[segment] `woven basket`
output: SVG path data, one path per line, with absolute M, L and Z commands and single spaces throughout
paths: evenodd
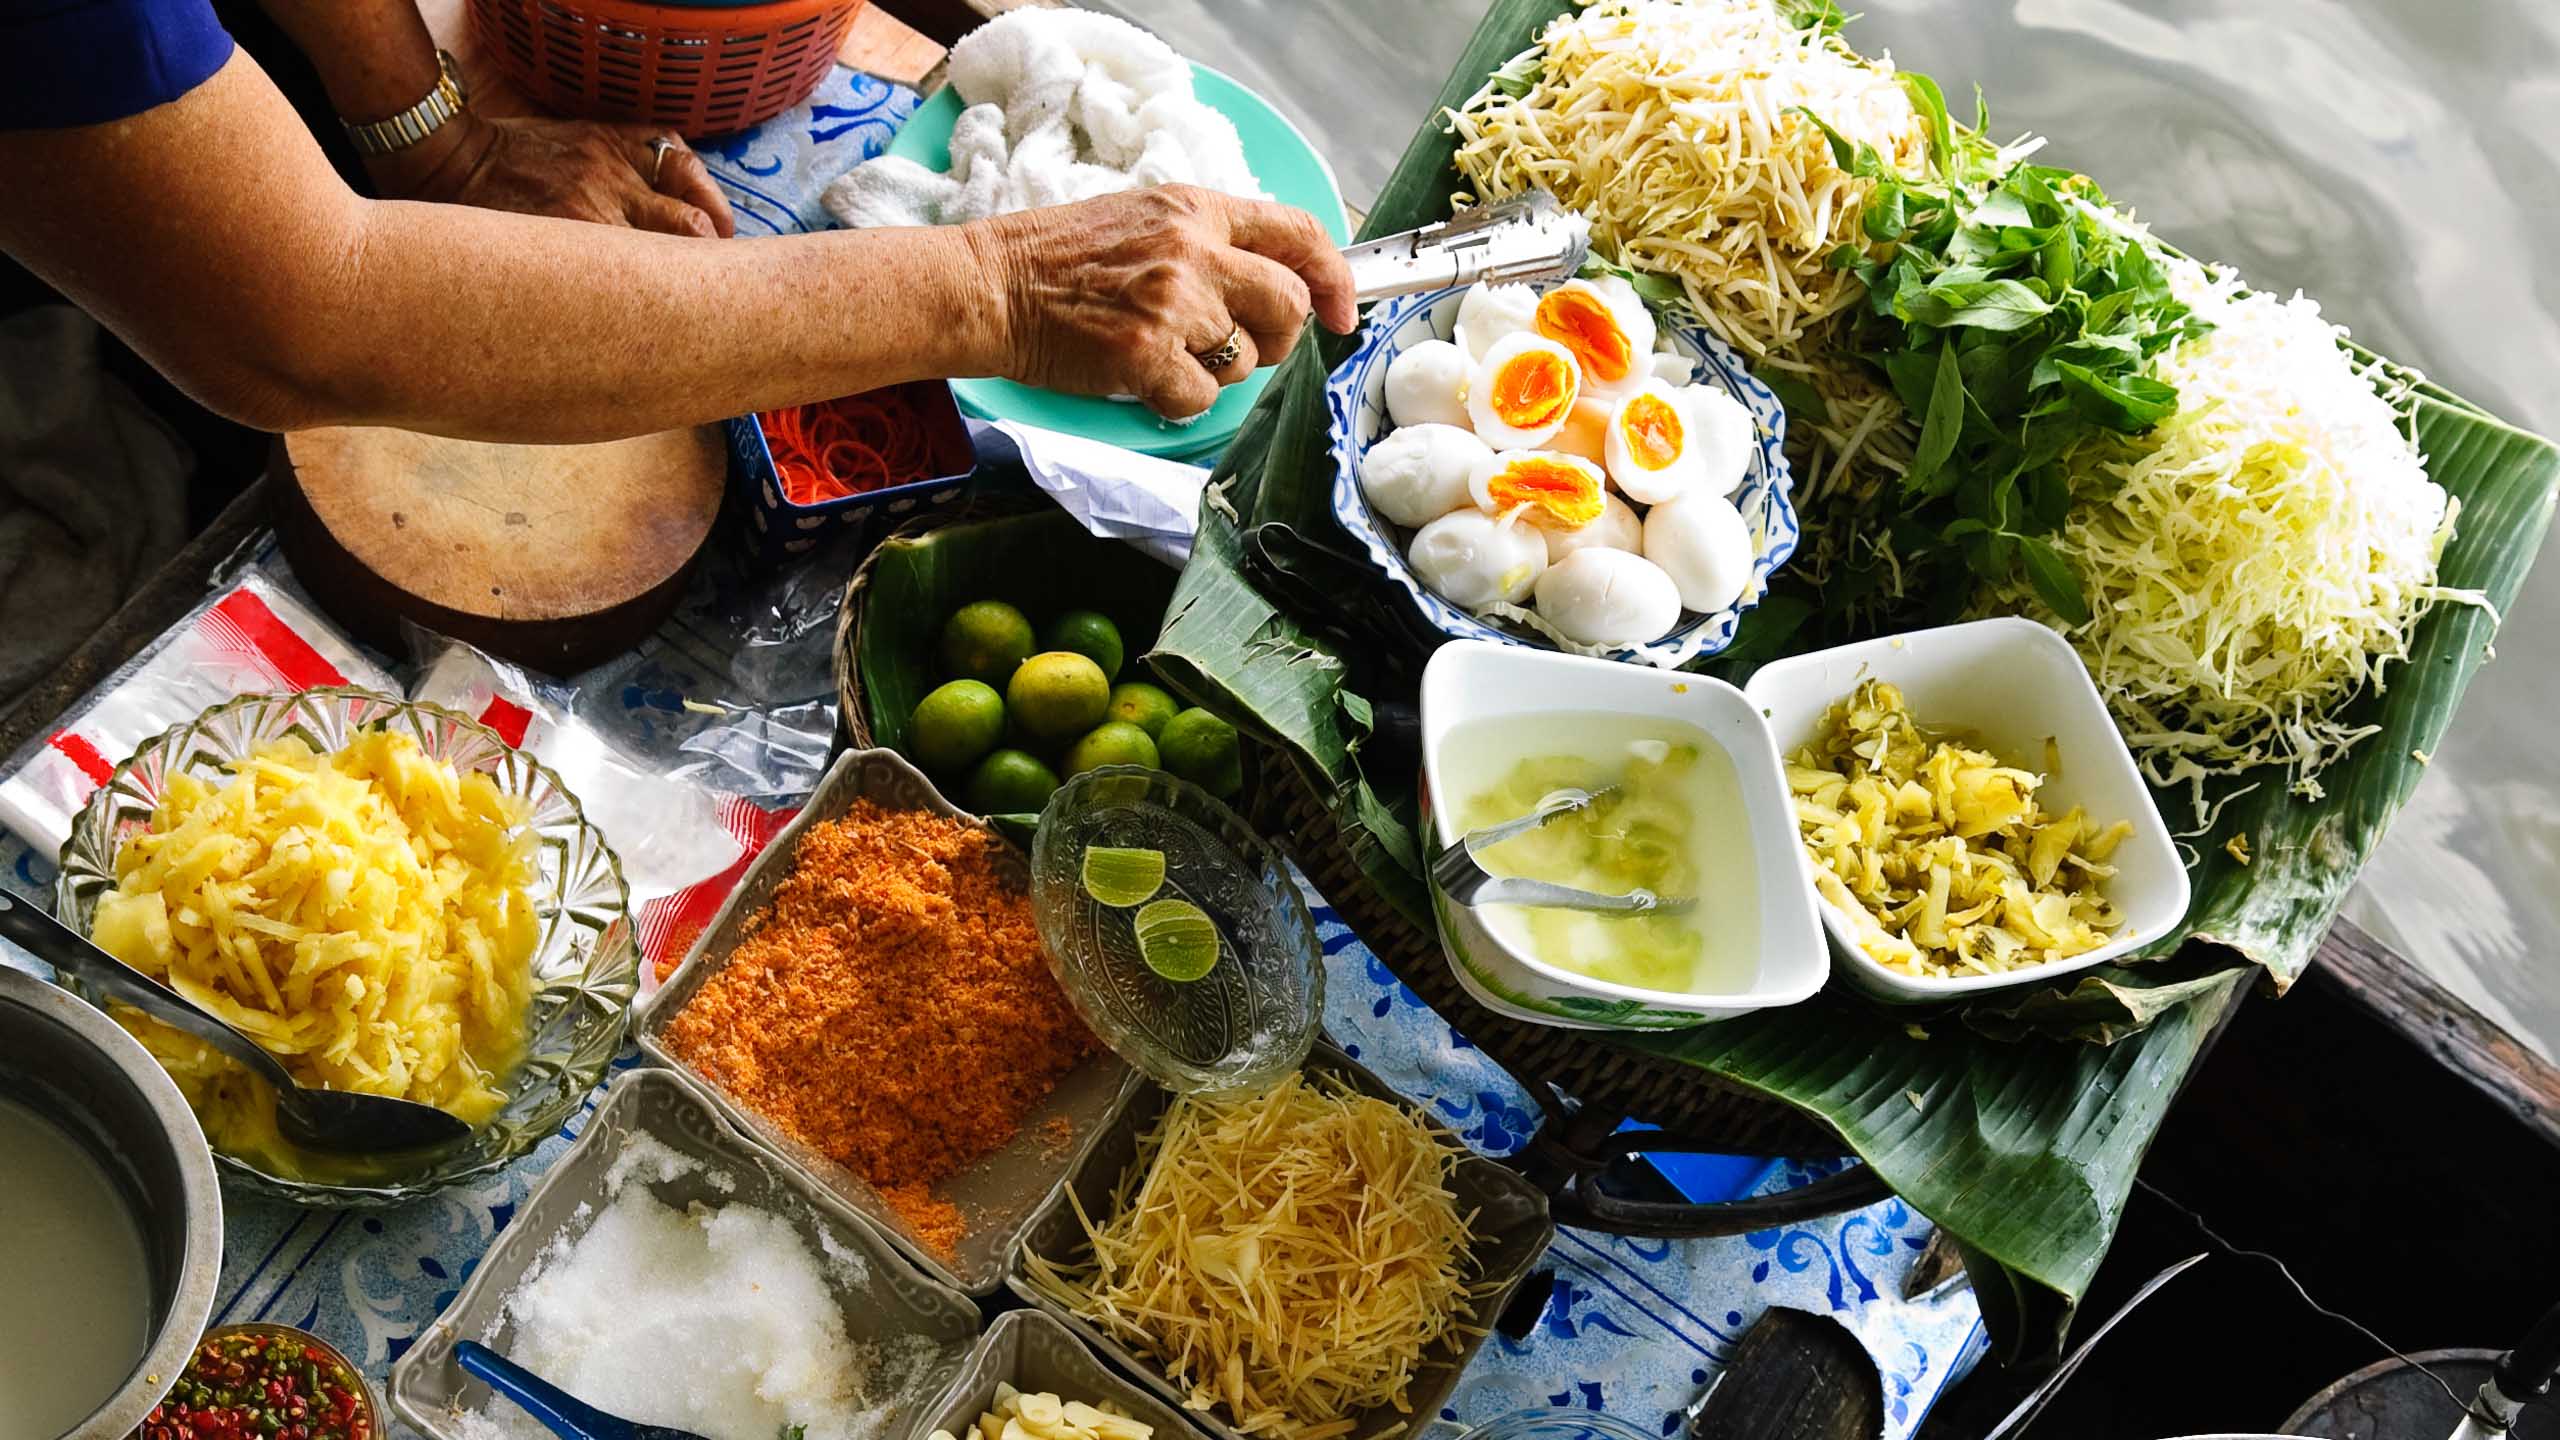
M 839 748 L 870 748 L 878 744 L 869 721 L 859 669 L 859 645 L 864 607 L 879 546 L 875 544 L 854 572 L 841 601 L 832 665 L 838 701 L 837 741 Z M 1043 493 L 1035 492 L 970 499 L 922 513 L 884 534 L 880 540 L 910 539 L 950 526 L 979 522 L 1032 512 L 1052 504 Z
M 717 8 L 637 3 L 633 0 L 468 0 L 477 45 L 514 87 L 553 113 L 664 126 L 686 136 L 723 135 L 748 128 L 798 105 L 827 76 L 846 33 L 865 0 L 793 0 Z

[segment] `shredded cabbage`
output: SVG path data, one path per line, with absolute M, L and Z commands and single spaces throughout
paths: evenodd
M 2432 480 L 2397 411 L 2311 299 L 2244 292 L 2235 275 L 2171 260 L 2170 283 L 2213 329 L 2162 353 L 2152 371 L 2179 391 L 2180 410 L 2144 438 L 2085 449 L 2071 457 L 2076 504 L 2052 544 L 2077 574 L 2093 613 L 2086 626 L 2064 627 L 2019 583 L 1998 597 L 2069 632 L 2152 782 L 2189 785 L 2201 812 L 2205 779 L 2275 762 L 2289 769 L 2294 793 L 2319 798 L 2318 775 L 2378 727 L 2350 723 L 2341 712 L 2361 692 L 2383 689 L 2387 665 L 2406 659 L 2415 622 L 2439 599 L 2485 605 L 2482 594 L 2439 587 L 2436 568 L 2459 508 Z

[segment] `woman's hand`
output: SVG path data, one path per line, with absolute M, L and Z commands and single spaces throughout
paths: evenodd
M 697 155 L 662 128 L 571 120 L 484 117 L 466 110 L 434 138 L 411 149 L 368 159 L 369 170 L 383 197 L 473 205 L 481 208 L 569 218 L 682 235 L 729 237 L 735 230 L 731 209 Z M 669 140 L 662 161 L 653 150 L 652 141 Z
M 1221 388 L 1287 356 L 1312 310 L 1329 330 L 1346 334 L 1356 322 L 1351 277 L 1337 247 L 1316 219 L 1302 211 L 1187 186 L 1166 186 L 996 218 L 966 227 L 983 269 L 1002 287 L 990 300 L 1002 302 L 1001 374 L 1024 384 L 1077 393 L 1134 395 L 1167 419 L 1189 418 L 1210 408 Z M 1234 335 L 1241 335 L 1241 353 L 1214 372 L 1198 358 L 1218 351 Z

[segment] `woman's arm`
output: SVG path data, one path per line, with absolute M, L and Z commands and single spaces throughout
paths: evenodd
M 1233 315 L 1270 362 L 1294 339 L 1310 302 L 1337 331 L 1352 323 L 1348 274 L 1309 216 L 1198 193 L 1125 197 L 951 230 L 853 231 L 720 244 L 448 205 L 366 201 L 347 191 L 254 61 L 240 53 L 185 97 L 125 120 L 70 130 L 0 132 L 0 245 L 85 307 L 208 407 L 268 430 L 337 423 L 384 424 L 473 439 L 567 443 L 627 435 L 836 396 L 914 378 L 1000 374 L 1097 393 L 1134 392 L 1170 416 L 1205 410 L 1217 386 L 1190 356 L 1217 348 Z

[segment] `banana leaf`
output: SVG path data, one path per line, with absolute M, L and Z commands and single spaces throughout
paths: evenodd
M 2112 1239 L 2137 1166 L 2214 1026 L 2244 985 L 2263 974 L 2278 992 L 2304 969 L 2360 867 L 2417 781 L 2495 630 L 2488 611 L 2443 605 L 2420 626 L 2411 661 L 2359 705 L 2383 729 L 2324 777 L 2328 794 L 2316 803 L 2288 794 L 2280 775 L 2230 803 L 2197 848 L 2188 924 L 2146 964 L 2110 967 L 1969 1012 L 1921 1017 L 1877 1008 L 1834 986 L 1809 1003 L 1684 1032 L 1609 1040 L 1691 1066 L 1813 1114 L 1963 1248 L 1999 1352 L 2008 1358 L 2051 1351 Z M 1326 336 L 1290 356 L 1222 463 L 1153 660 L 1170 685 L 1274 743 L 1337 808 L 1366 879 L 1414 925 L 1430 924 L 1416 865 L 1410 759 L 1382 743 L 1376 707 L 1410 697 L 1411 643 L 1396 631 L 1403 597 L 1316 560 L 1343 540 L 1329 513 L 1331 467 L 1322 382 L 1352 342 Z M 2464 505 L 2442 580 L 2486 592 L 2500 610 L 2511 603 L 2551 518 L 2560 451 L 2440 389 L 2417 386 L 2410 417 L 2433 476 Z M 1436 117 L 1416 135 L 1369 217 L 1369 236 L 1443 219 L 1458 185 L 1451 138 Z M 1441 109 L 1460 105 L 1492 71 L 1525 49 L 1570 0 L 1495 0 L 1437 99 Z M 1814 602 L 1778 595 L 1747 618 L 1734 648 L 1707 668 L 1730 679 L 1789 649 Z M 2223 848 L 2231 834 L 2247 835 L 2246 865 Z M 2164 814 L 2191 813 L 2184 793 L 2165 798 Z

